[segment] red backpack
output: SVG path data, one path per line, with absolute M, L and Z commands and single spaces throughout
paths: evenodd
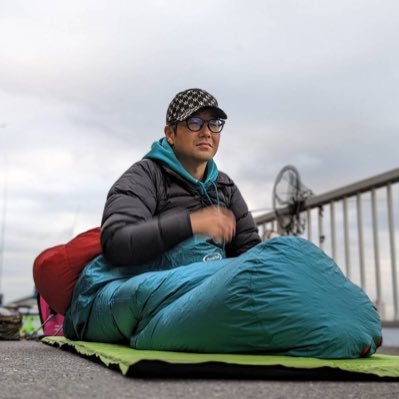
M 60 314 L 64 315 L 71 301 L 74 288 L 81 271 L 87 263 L 102 252 L 100 240 L 100 235 L 101 229 L 98 227 L 80 234 L 67 243 L 55 246 L 44 251 L 35 259 L 33 267 L 33 277 L 38 292 L 51 309 Z

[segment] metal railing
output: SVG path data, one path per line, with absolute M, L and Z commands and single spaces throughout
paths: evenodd
M 373 301 L 379 310 L 383 321 L 399 322 L 399 308 L 398 275 L 396 256 L 396 249 L 398 245 L 396 235 L 399 223 L 398 216 L 398 207 L 393 205 L 399 203 L 399 168 L 387 172 L 329 192 L 306 199 L 301 209 L 301 216 L 306 224 L 304 235 L 322 249 L 335 260 L 345 274 L 365 291 Z M 274 211 L 255 217 L 255 221 L 258 226 L 261 236 L 266 237 L 268 232 L 278 230 Z

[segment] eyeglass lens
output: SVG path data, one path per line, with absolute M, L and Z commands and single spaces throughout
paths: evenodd
M 222 131 L 225 121 L 220 119 L 213 119 L 206 121 L 202 119 L 197 117 L 192 117 L 194 118 L 190 118 L 185 122 L 187 123 L 187 127 L 192 131 L 196 132 L 200 131 L 205 123 L 207 123 L 207 125 L 210 131 L 214 133 L 219 133 Z

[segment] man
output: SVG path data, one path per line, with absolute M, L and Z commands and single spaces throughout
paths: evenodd
M 217 100 L 206 91 L 196 88 L 183 91 L 176 95 L 169 105 L 166 118 L 165 137 L 152 145 L 150 152 L 126 171 L 113 186 L 108 195 L 103 215 L 101 239 L 104 256 L 112 265 L 139 265 L 156 258 L 183 241 L 198 235 L 209 236 L 217 243 L 222 244 L 227 257 L 237 256 L 251 248 L 261 241 L 252 217 L 248 210 L 247 206 L 234 182 L 224 172 L 219 172 L 213 159 L 219 147 L 220 137 L 227 115 L 218 105 Z
M 65 314 L 64 335 L 69 339 L 128 344 L 135 349 L 213 353 L 267 353 L 325 358 L 353 358 L 371 355 L 381 343 L 381 325 L 378 315 L 369 298 L 341 273 L 338 266 L 318 248 L 308 241 L 298 237 L 279 237 L 261 243 L 254 222 L 238 189 L 227 175 L 218 171 L 213 158 L 218 149 L 221 133 L 227 116 L 210 94 L 200 89 L 189 89 L 176 95 L 168 108 L 164 138 L 154 144 L 148 154 L 124 173 L 111 189 L 105 207 L 102 226 L 102 245 L 105 256 L 99 255 L 84 267 L 75 285 L 71 303 Z

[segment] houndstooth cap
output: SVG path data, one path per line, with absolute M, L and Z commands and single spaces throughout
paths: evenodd
M 218 107 L 218 102 L 213 96 L 204 90 L 196 88 L 192 88 L 178 93 L 173 99 L 169 105 L 166 116 L 166 124 L 170 125 L 179 122 L 183 121 L 202 108 L 211 107 L 215 112 L 215 116 L 222 119 L 227 119 L 226 113 Z

